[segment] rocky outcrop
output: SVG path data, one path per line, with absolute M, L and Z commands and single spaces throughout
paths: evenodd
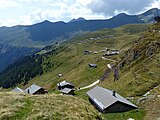
M 160 29 L 159 28 L 160 24 L 158 22 L 157 24 L 149 28 L 148 31 L 146 31 L 142 37 L 141 37 L 136 41 L 134 46 L 126 52 L 124 57 L 123 58 L 123 59 L 119 64 L 121 68 L 125 66 L 127 64 L 129 64 L 133 62 L 134 61 L 138 60 L 139 58 L 144 59 L 144 58 L 148 58 L 157 53 L 160 51 L 160 31 L 159 33 Z

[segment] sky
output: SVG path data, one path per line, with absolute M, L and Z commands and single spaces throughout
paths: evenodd
M 80 17 L 82 17 L 88 20 L 93 19 L 106 19 L 116 15 L 119 13 L 124 12 L 128 14 L 139 14 L 143 12 L 152 8 L 159 8 L 160 10 L 160 0 L 0 0 L 0 26 L 6 26 L 25 25 L 29 25 L 44 21 L 44 20 L 48 20 L 52 22 L 61 21 L 67 22 L 74 18 L 76 19 Z

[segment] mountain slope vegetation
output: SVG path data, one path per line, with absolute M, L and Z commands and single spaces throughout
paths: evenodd
M 21 79 L 25 77 L 25 75 L 21 76 L 19 79 L 21 82 L 14 81 L 15 84 L 11 84 L 8 86 L 6 88 L 13 87 L 17 85 L 23 88 L 27 87 L 34 83 L 44 87 L 50 91 L 50 93 L 57 92 L 55 89 L 58 82 L 65 80 L 73 83 L 77 88 L 89 85 L 102 77 L 108 69 L 107 64 L 113 65 L 118 67 L 119 71 L 119 79 L 115 81 L 113 75 L 114 69 L 109 72 L 108 77 L 102 81 L 97 85 L 116 91 L 120 94 L 129 99 L 140 107 L 138 110 L 124 113 L 122 114 L 117 113 L 111 114 L 104 114 L 103 116 L 107 119 L 129 119 L 130 116 L 135 119 L 154 120 L 158 119 L 160 114 L 159 112 L 160 98 L 160 76 L 159 74 L 160 68 L 159 64 L 160 60 L 160 23 L 157 23 L 153 25 L 127 25 L 120 27 L 112 29 L 104 29 L 86 34 L 83 36 L 74 38 L 72 41 L 65 42 L 61 44 L 56 47 L 52 46 L 49 46 L 43 50 L 37 53 L 35 59 L 31 59 L 33 63 L 37 62 L 37 56 L 41 62 L 36 65 L 33 65 L 32 69 L 27 71 L 28 73 L 32 71 L 36 71 L 36 66 L 40 66 L 41 74 L 35 74 L 35 76 L 29 76 L 27 80 L 27 84 Z M 7 80 L 11 81 L 19 75 L 21 70 L 26 66 L 22 61 L 10 67 L 4 72 L 0 76 L 0 85 L 5 88 L 5 84 L 6 80 L 2 79 L 2 76 L 7 76 L 10 71 L 14 71 L 11 75 Z M 106 48 L 111 49 L 116 49 L 120 51 L 120 55 L 111 56 L 106 59 L 102 59 L 102 57 L 105 52 L 103 52 Z M 87 88 L 89 89 L 76 91 L 76 96 L 78 99 L 80 97 L 87 101 L 88 99 L 85 93 L 91 88 Z M 97 64 L 97 68 L 89 68 L 88 63 Z M 90 55 L 85 55 L 83 50 L 93 51 Z M 59 72 L 63 74 L 63 78 L 58 76 Z M 18 66 L 22 66 L 17 73 L 16 71 Z M 149 92 L 149 95 L 143 95 Z
M 54 43 L 68 40 L 71 38 L 85 34 L 87 32 L 95 31 L 104 28 L 113 28 L 128 24 L 133 24 L 138 23 L 136 24 L 146 23 L 146 24 L 155 22 L 154 21 L 154 16 L 156 16 L 159 12 L 158 8 L 154 8 L 142 14 L 138 15 L 128 15 L 124 13 L 122 13 L 109 19 L 103 20 L 86 20 L 82 18 L 80 18 L 76 20 L 71 20 L 70 22 L 66 23 L 61 21 L 57 22 L 44 21 L 33 25 L 25 26 L 20 25 L 11 27 L 0 27 L 0 44 L 4 44 L 12 47 L 5 47 L 6 51 L 4 55 L 0 53 L 0 56 L 4 56 L 1 59 L 2 64 L 0 64 L 0 72 L 4 70 L 9 65 L 13 63 L 20 58 L 25 56 L 29 54 L 27 53 L 33 54 L 36 52 L 31 50 L 35 49 L 39 50 L 48 45 L 52 45 Z M 7 59 L 13 57 L 10 54 L 11 49 L 9 48 L 13 48 L 16 49 L 15 54 L 11 53 L 15 56 L 14 59 Z M 24 47 L 28 49 L 19 49 L 19 47 Z M 23 52 L 23 54 L 19 54 L 19 52 Z M 1 48 L 0 51 L 2 50 Z
M 111 75 L 99 85 L 117 91 L 125 96 L 129 97 L 138 102 L 136 103 L 146 111 L 146 114 L 143 119 L 148 120 L 152 119 L 155 120 L 159 119 L 160 115 L 159 111 L 160 107 L 160 96 L 159 98 L 160 92 L 160 73 L 159 75 L 160 67 L 160 23 L 156 23 L 156 24 L 149 27 L 147 31 L 143 33 L 141 37 L 135 41 L 134 45 L 128 50 L 125 52 L 123 56 L 117 64 L 119 68 L 120 73 L 119 71 L 120 76 L 118 81 L 114 81 L 113 74 L 109 74 Z
M 147 27 L 147 25 L 128 25 L 113 29 L 105 29 L 87 34 L 82 37 L 78 37 L 71 41 L 66 43 L 63 43 L 57 47 L 53 46 L 49 46 L 45 49 L 32 56 L 28 56 L 9 67 L 3 72 L 0 75 L 0 85 L 4 87 L 4 88 L 13 87 L 20 83 L 24 85 L 30 80 L 29 84 L 34 82 L 40 85 L 47 86 L 49 90 L 55 87 L 56 83 L 62 80 L 66 79 L 75 84 L 79 87 L 86 85 L 100 78 L 101 75 L 103 74 L 107 67 L 107 64 L 111 63 L 112 61 L 105 60 L 101 59 L 104 52 L 100 52 L 97 54 L 93 53 L 95 51 L 99 51 L 103 50 L 107 48 L 115 49 L 119 49 L 122 53 L 130 48 L 134 42 L 135 39 L 138 39 L 139 35 L 139 32 L 143 32 Z M 89 63 L 93 63 L 98 64 L 98 69 L 90 69 L 88 66 Z M 84 55 L 83 50 L 88 50 L 92 51 L 91 55 Z M 61 78 L 58 77 L 58 73 L 61 73 L 65 76 Z M 120 57 L 116 56 L 111 59 L 119 60 Z
M 21 47 L 15 46 L 4 44 L 0 44 L 0 59 L 1 57 L 0 62 L 0 72 L 6 69 L 6 67 L 7 67 L 15 62 L 19 59 L 23 58 L 25 56 L 30 55 L 34 53 L 35 53 L 40 50 L 39 48 L 35 48 Z
M 24 94 L 6 93 L 0 93 L 1 98 L 0 101 L 0 120 L 30 120 L 37 119 L 35 120 L 50 119 L 54 119 L 58 120 L 67 119 L 72 119 L 76 120 L 83 119 L 101 120 L 102 118 L 101 114 L 97 113 L 97 112 L 92 105 L 82 99 L 71 96 L 59 95 L 54 94 L 46 95 L 28 95 Z
M 160 33 L 159 35 L 160 28 L 159 30 L 160 24 L 158 23 L 154 25 L 150 27 L 149 27 L 147 31 L 143 33 L 141 37 L 135 41 L 134 45 L 128 51 L 124 52 L 124 54 L 121 60 L 118 64 L 118 66 L 120 69 L 120 80 L 113 82 L 113 78 L 107 78 L 106 83 L 105 85 L 103 82 L 104 87 L 105 86 L 109 86 L 118 90 L 119 91 L 121 91 L 120 89 L 124 89 L 122 91 L 124 91 L 126 93 L 122 93 L 132 96 L 143 95 L 143 94 L 151 89 L 152 89 L 159 85 L 160 83 L 159 79 L 160 79 L 159 73 L 160 69 L 159 65 L 160 59 L 159 60 L 160 52 Z M 120 83 L 124 82 L 123 83 L 123 84 Z M 109 85 L 106 84 L 108 84 L 109 82 Z

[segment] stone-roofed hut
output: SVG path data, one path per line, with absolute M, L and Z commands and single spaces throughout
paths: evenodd
M 109 113 L 119 112 L 123 112 L 135 109 L 137 109 L 137 106 L 133 104 L 129 101 L 114 91 L 109 90 L 98 86 L 95 87 L 87 92 L 87 96 L 88 95 L 91 102 L 92 103 L 94 104 L 99 111 L 106 113 L 106 112 Z
M 48 91 L 41 87 L 37 85 L 33 84 L 31 86 L 25 89 L 25 92 L 29 94 L 34 94 L 32 95 L 37 94 L 43 94 L 48 93 Z
M 11 91 L 14 92 L 21 93 L 26 92 L 24 90 L 18 87 L 15 88 Z
M 72 83 L 64 81 L 63 81 L 59 83 L 57 83 L 57 87 L 60 91 L 61 90 L 65 88 L 68 88 L 73 89 L 75 87 Z

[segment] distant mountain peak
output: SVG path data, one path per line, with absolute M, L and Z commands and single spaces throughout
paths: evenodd
M 158 16 L 156 15 L 160 14 L 160 10 L 157 8 L 153 8 L 141 14 L 141 15 L 145 15 L 145 16 L 153 14 L 152 15 Z
M 45 20 L 40 23 L 53 23 L 49 21 L 47 21 L 49 20 Z
M 116 16 L 129 16 L 125 13 L 120 13 Z
M 128 15 L 125 13 L 119 13 L 119 15 Z
M 80 21 L 84 21 L 86 20 L 82 17 L 80 17 L 76 19 L 75 18 L 70 21 L 69 22 L 69 23 L 74 22 Z
M 52 24 L 53 23 L 47 20 L 44 20 L 44 21 L 31 25 L 31 26 L 44 25 L 48 24 Z
M 159 16 L 160 14 L 160 10 L 157 8 L 153 8 L 143 13 L 138 16 L 139 18 L 140 19 L 144 21 L 146 23 L 154 23 L 155 22 L 154 17 Z
M 49 22 L 51 21 L 46 20 L 43 22 Z

